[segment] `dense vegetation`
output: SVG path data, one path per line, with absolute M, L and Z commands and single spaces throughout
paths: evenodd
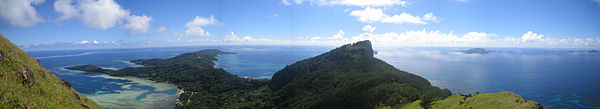
M 271 91 L 264 86 L 270 81 L 263 79 L 255 79 L 241 78 L 236 75 L 233 75 L 221 68 L 214 68 L 213 61 L 217 60 L 216 56 L 223 54 L 231 54 L 217 50 L 202 50 L 197 52 L 185 53 L 169 59 L 159 59 L 137 60 L 131 61 L 137 64 L 144 65 L 144 67 L 130 67 L 121 69 L 116 71 L 105 69 L 91 65 L 87 65 L 68 67 L 66 69 L 78 70 L 85 71 L 89 73 L 102 73 L 114 76 L 130 76 L 149 79 L 155 81 L 172 83 L 185 91 L 179 98 L 181 101 L 177 108 L 195 108 L 202 107 L 206 108 L 223 107 L 254 107 L 266 105 L 268 99 L 266 95 Z
M 318 56 L 303 60 L 287 66 L 274 74 L 272 80 L 262 79 L 248 79 L 233 75 L 222 69 L 213 67 L 216 56 L 229 53 L 216 50 L 203 50 L 191 53 L 187 53 L 168 59 L 135 60 L 131 62 L 143 65 L 145 67 L 128 67 L 116 71 L 104 69 L 91 65 L 69 67 L 65 69 L 86 71 L 90 73 L 103 73 L 114 76 L 131 76 L 145 78 L 156 81 L 173 83 L 186 92 L 179 97 L 180 103 L 177 108 L 389 108 L 412 107 L 428 108 L 435 106 L 436 102 L 451 95 L 450 91 L 433 86 L 425 79 L 416 75 L 399 70 L 383 61 L 373 57 L 373 52 L 370 41 L 363 41 L 352 44 L 345 45 Z
M 96 108 L 100 108 L 100 106 L 88 98 L 82 95 L 70 87 L 70 83 L 57 77 L 43 68 L 36 59 L 30 57 L 23 51 L 2 36 L 0 34 L 0 109 L 23 108 L 31 108 L 35 109 L 39 108 L 44 109 L 48 108 L 53 109 L 75 109 Z
M 294 64 L 287 66 L 279 72 L 275 73 L 269 86 L 274 92 L 273 103 L 283 108 L 299 107 L 304 108 L 372 108 L 378 105 L 402 105 L 420 99 L 425 101 L 424 104 L 428 103 L 434 100 L 442 99 L 452 94 L 447 90 L 443 90 L 437 87 L 433 86 L 425 79 L 416 75 L 401 71 L 379 59 L 374 58 L 372 49 L 369 41 L 363 41 L 350 45 L 345 45 L 315 57 L 300 61 Z

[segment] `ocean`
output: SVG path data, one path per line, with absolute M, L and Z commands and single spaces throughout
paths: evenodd
M 533 100 L 539 102 L 546 108 L 597 108 L 600 100 L 600 78 L 600 53 L 593 53 L 578 49 L 523 48 L 485 48 L 494 52 L 487 54 L 465 54 L 457 51 L 470 49 L 462 47 L 413 47 L 379 48 L 375 47 L 376 57 L 402 70 L 418 75 L 427 79 L 435 86 L 450 89 L 453 93 L 474 94 L 478 92 L 485 93 L 491 93 L 501 91 L 512 91 L 527 100 Z M 174 108 L 178 90 L 176 86 L 166 83 L 158 83 L 144 79 L 129 77 L 116 77 L 100 74 L 93 75 L 64 69 L 64 67 L 89 64 L 111 69 L 118 69 L 128 67 L 141 67 L 129 62 L 129 60 L 159 58 L 169 58 L 182 53 L 191 52 L 204 49 L 217 49 L 229 52 L 236 52 L 236 54 L 219 55 L 216 67 L 223 68 L 229 72 L 241 77 L 258 78 L 270 78 L 274 73 L 288 65 L 300 60 L 316 56 L 335 48 L 322 46 L 191 46 L 189 47 L 168 47 L 113 49 L 69 50 L 39 51 L 27 51 L 28 54 L 39 60 L 44 67 L 54 74 L 71 82 L 73 88 L 98 103 L 105 108 L 157 108 L 161 109 Z

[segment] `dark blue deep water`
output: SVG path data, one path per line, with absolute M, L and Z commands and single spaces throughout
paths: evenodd
M 419 75 L 429 80 L 433 85 L 449 89 L 454 93 L 474 93 L 478 92 L 487 93 L 502 91 L 511 91 L 520 95 L 525 99 L 538 101 L 546 108 L 598 108 L 600 99 L 600 53 L 589 53 L 584 50 L 568 49 L 500 48 L 485 48 L 494 52 L 487 54 L 464 54 L 456 51 L 466 50 L 470 48 L 447 48 L 375 48 L 378 53 L 376 57 L 389 63 L 402 70 Z M 219 49 L 237 54 L 220 55 L 216 67 L 222 68 L 241 77 L 260 78 L 269 78 L 276 72 L 284 67 L 297 61 L 324 53 L 336 47 L 290 46 L 204 46 L 200 47 L 173 47 L 151 48 L 119 49 L 75 50 L 45 51 L 29 51 L 28 54 L 40 60 L 42 65 L 56 75 L 71 82 L 76 90 L 98 102 L 106 100 L 101 96 L 115 94 L 122 96 L 138 91 L 133 97 L 123 99 L 141 102 L 151 94 L 162 94 L 166 96 L 171 96 L 177 94 L 177 89 L 170 86 L 164 90 L 157 90 L 162 86 L 144 84 L 130 79 L 117 79 L 106 76 L 91 75 L 62 69 L 67 66 L 90 64 L 102 67 L 116 69 L 138 66 L 127 62 L 128 60 L 158 58 L 169 58 L 185 52 L 191 52 L 203 49 Z M 173 108 L 174 101 L 167 102 L 152 102 L 160 106 L 155 108 Z M 106 108 L 118 108 L 122 106 L 132 104 L 108 103 L 99 103 Z

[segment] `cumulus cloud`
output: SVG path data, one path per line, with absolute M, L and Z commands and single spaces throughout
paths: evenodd
M 373 33 L 371 32 L 375 31 L 376 27 L 374 27 L 370 25 L 367 25 L 363 27 L 362 30 L 366 32 Z
M 230 33 L 232 34 L 225 36 L 225 37 L 223 41 L 226 42 L 248 42 L 255 41 L 255 39 L 250 36 L 245 36 L 241 38 L 233 32 Z
M 329 39 L 342 39 L 344 35 L 344 34 L 343 30 L 339 30 L 338 33 L 330 37 L 327 38 Z
M 391 16 L 384 13 L 382 9 L 378 8 L 375 8 L 367 7 L 363 10 L 355 10 L 350 13 L 351 16 L 355 16 L 359 18 L 357 19 L 362 22 L 369 23 L 379 22 L 384 23 L 389 23 L 402 24 L 406 23 L 415 24 L 427 24 L 428 20 L 430 22 L 438 22 L 437 17 L 432 14 L 434 13 L 429 13 L 425 14 L 422 18 L 419 16 L 414 16 L 408 13 L 404 12 L 399 15 L 395 15 Z
M 184 35 L 187 36 L 210 36 L 210 33 L 205 31 L 202 27 L 203 26 L 218 24 L 219 23 L 217 19 L 214 18 L 214 16 L 212 16 L 208 18 L 197 16 L 195 16 L 195 18 L 188 22 L 185 26 L 187 28 L 185 31 Z
M 0 0 L 0 10 L 2 10 L 2 12 L 0 12 L 0 18 L 14 26 L 21 27 L 29 27 L 33 26 L 38 23 L 42 23 L 46 21 L 40 17 L 37 12 L 33 6 L 34 5 L 38 5 L 44 2 L 44 0 Z
M 339 5 L 352 6 L 365 7 L 369 6 L 374 7 L 388 6 L 392 6 L 396 5 L 405 6 L 408 4 L 406 1 L 396 0 L 319 0 L 317 3 L 320 5 Z M 300 4 L 302 4 L 304 0 L 294 0 L 294 2 L 290 2 L 289 0 L 282 0 L 281 3 L 285 5 Z M 313 1 L 314 0 L 310 0 L 311 4 Z
M 491 36 L 497 36 L 494 34 L 492 34 L 480 32 L 469 32 L 465 34 L 465 35 L 460 39 L 464 41 L 475 42 L 485 42 L 489 41 Z
M 73 2 L 73 0 L 56 0 L 54 3 L 54 9 L 57 13 L 61 14 L 61 17 L 60 17 L 56 20 L 61 21 L 65 20 L 79 16 L 81 12 L 72 4 Z
M 112 0 L 78 0 L 77 3 L 73 3 L 73 0 L 56 0 L 54 4 L 54 10 L 61 15 L 57 20 L 60 21 L 66 20 L 72 18 L 78 18 L 86 27 L 90 28 L 94 28 L 104 30 L 120 25 L 127 30 L 134 34 L 146 33 L 150 25 L 151 17 L 143 15 L 144 16 L 130 15 L 130 11 L 125 9 L 119 4 Z
M 522 35 L 521 38 L 521 42 L 526 42 L 539 41 L 543 40 L 544 35 L 536 33 L 531 32 L 533 31 L 528 31 L 528 32 Z
M 84 1 L 80 1 L 79 8 L 80 9 L 82 13 L 80 19 L 84 24 L 87 27 L 91 28 L 95 28 L 103 30 L 113 27 L 119 22 L 126 19 L 129 15 L 130 14 L 129 10 L 124 9 L 118 4 L 112 0 L 97 0 L 99 1 L 91 0 L 86 0 Z
M 147 16 L 138 16 L 132 15 L 127 19 L 129 23 L 123 25 L 124 28 L 130 31 L 135 34 L 139 34 L 146 33 L 150 26 L 150 22 L 152 19 L 151 17 Z
M 375 22 L 377 22 L 381 20 L 383 18 L 388 16 L 384 14 L 382 9 L 368 7 L 363 10 L 356 10 L 351 12 L 350 15 L 353 16 L 357 16 L 359 21 L 364 22 L 370 23 Z
M 78 43 L 80 44 L 86 44 L 90 42 L 86 40 L 85 40 L 83 40 Z
M 426 22 L 419 17 L 418 16 L 414 16 L 410 14 L 404 12 L 399 15 L 395 15 L 390 17 L 386 17 L 382 19 L 381 18 L 381 22 L 386 23 L 390 23 L 401 24 L 405 23 L 418 24 L 427 24 L 427 22 Z

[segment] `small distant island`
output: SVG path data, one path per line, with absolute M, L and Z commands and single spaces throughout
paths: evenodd
M 594 50 L 590 50 L 586 52 L 590 53 L 600 53 L 600 51 Z
M 459 51 L 457 52 L 461 52 L 465 54 L 487 54 L 492 52 L 493 51 L 488 51 L 482 48 L 474 48 L 464 51 Z
M 223 69 L 214 67 L 217 55 L 226 55 L 231 53 L 213 49 L 181 54 L 169 59 L 144 59 L 130 61 L 145 67 L 129 67 L 117 70 L 104 69 L 93 65 L 86 65 L 69 67 L 65 69 L 84 71 L 90 73 L 101 73 L 113 76 L 132 76 L 160 82 L 168 82 L 176 85 L 185 92 L 179 96 L 177 108 L 332 108 L 351 109 L 380 108 L 384 109 L 395 108 L 405 108 L 416 109 L 433 108 L 437 109 L 446 108 L 516 108 L 537 109 L 543 107 L 535 101 L 528 101 L 511 92 L 505 92 L 469 95 L 453 94 L 448 90 L 434 86 L 427 80 L 419 76 L 398 69 L 382 60 L 373 57 L 376 52 L 371 48 L 371 42 L 367 40 L 345 45 L 314 57 L 299 61 L 284 68 L 273 75 L 272 79 L 260 79 L 244 78 L 231 74 Z

